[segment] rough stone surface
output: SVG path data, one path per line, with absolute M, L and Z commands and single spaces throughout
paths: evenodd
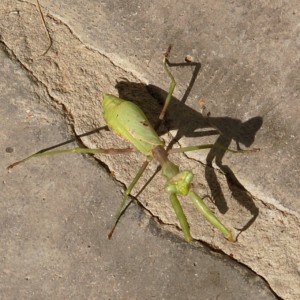
M 0 50 L 1 69 L 0 98 L 0 118 L 2 122 L 0 146 L 2 157 L 0 164 L 1 187 L 0 192 L 0 222 L 1 226 L 0 243 L 0 298 L 4 300 L 9 299 L 181 299 L 199 299 L 199 294 L 208 299 L 218 298 L 222 299 L 276 299 L 266 282 L 252 271 L 222 254 L 214 253 L 206 247 L 196 242 L 192 246 L 174 235 L 164 232 L 158 224 L 137 205 L 131 206 L 122 220 L 112 240 L 107 240 L 107 234 L 112 224 L 112 215 L 118 205 L 118 201 L 121 197 L 121 187 L 93 158 L 85 159 L 81 156 L 72 155 L 45 157 L 17 167 L 8 173 L 6 168 L 13 160 L 33 151 L 70 139 L 70 134 L 62 117 L 57 111 L 41 102 L 48 96 L 36 84 L 32 77 L 19 63 L 10 60 L 2 44 Z
M 299 62 L 300 34 L 298 22 L 300 6 L 297 1 L 232 2 L 228 3 L 190 1 L 172 6 L 170 1 L 132 2 L 90 1 L 83 6 L 80 1 L 42 1 L 48 11 L 47 23 L 53 40 L 53 46 L 45 56 L 41 55 L 47 47 L 48 42 L 35 5 L 21 1 L 4 1 L 1 8 L 0 34 L 3 46 L 11 58 L 22 65 L 35 83 L 35 91 L 41 99 L 54 105 L 65 114 L 78 135 L 105 125 L 101 113 L 101 92 L 111 92 L 138 102 L 154 121 L 159 109 L 158 102 L 163 100 L 169 85 L 160 62 L 162 53 L 171 42 L 174 46 L 171 55 L 171 62 L 182 63 L 188 53 L 200 64 L 187 64 L 172 68 L 179 84 L 166 123 L 171 132 L 162 132 L 164 140 L 169 141 L 174 134 L 180 139 L 180 145 L 201 144 L 214 141 L 229 143 L 234 140 L 245 146 L 260 147 L 262 151 L 248 155 L 235 155 L 212 153 L 194 153 L 188 158 L 182 155 L 174 156 L 174 161 L 195 173 L 195 188 L 201 195 L 210 194 L 217 209 L 216 214 L 238 234 L 238 229 L 244 229 L 235 244 L 229 244 L 220 234 L 204 221 L 191 204 L 184 203 L 194 238 L 204 241 L 237 259 L 265 278 L 276 293 L 286 299 L 297 299 L 299 295 L 300 244 L 299 221 L 300 202 L 298 198 L 299 164 L 298 154 L 299 144 L 298 132 L 299 128 Z M 165 224 L 178 224 L 163 191 L 163 181 L 157 176 L 139 197 L 142 204 Z M 140 155 L 123 156 L 114 157 L 100 157 L 101 161 L 106 164 L 118 180 L 128 185 L 143 159 Z M 101 131 L 98 135 L 81 139 L 89 147 L 125 146 L 124 142 L 106 131 Z M 200 112 L 199 99 L 204 102 L 211 113 L 210 129 Z M 152 165 L 140 186 L 151 176 L 157 166 Z M 213 168 L 207 163 L 216 163 Z

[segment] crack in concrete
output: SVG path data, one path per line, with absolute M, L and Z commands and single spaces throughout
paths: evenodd
M 10 49 L 1 36 L 1 42 L 6 50 L 11 59 L 19 63 L 22 68 L 31 76 L 34 81 L 38 83 L 38 87 L 45 90 L 50 99 L 53 100 L 57 107 L 55 105 L 54 107 L 63 112 L 64 117 L 65 117 L 75 134 L 74 117 L 71 111 L 52 94 L 48 85 L 40 79 L 38 75 L 34 74 L 33 71 L 26 67 L 17 56 L 12 49 Z M 106 58 L 114 67 L 129 73 L 134 77 L 136 77 L 133 72 L 129 72 L 125 69 L 119 66 L 112 60 L 104 54 L 97 50 L 85 44 L 76 36 L 71 28 L 67 24 L 51 15 L 47 15 L 55 21 L 67 27 L 73 37 L 76 39 L 88 50 L 98 54 Z M 297 221 L 297 216 L 288 211 L 283 210 L 279 209 L 273 204 L 267 203 L 261 199 L 255 198 L 255 201 L 259 201 L 262 205 L 271 210 L 279 212 L 282 214 L 287 214 L 296 218 L 295 221 Z M 104 163 L 101 159 L 95 158 L 98 161 L 111 173 L 108 165 Z M 259 274 L 247 265 L 246 266 L 250 269 L 257 274 L 266 280 L 266 282 L 270 285 L 267 279 Z M 188 160 L 192 160 L 199 163 L 199 161 L 185 155 Z M 149 209 L 148 209 L 142 204 L 143 208 L 147 211 L 154 216 Z M 115 180 L 125 186 L 124 182 L 120 181 L 115 178 Z M 169 225 L 168 223 L 164 223 L 159 217 L 155 217 L 161 221 L 161 223 Z M 270 288 L 276 296 L 277 295 L 271 287 Z M 220 173 L 221 173 L 219 169 L 213 168 Z M 28 3 L 30 2 L 24 1 L 19 1 Z M 209 246 L 213 248 L 212 245 L 208 244 Z M 241 264 L 245 264 L 237 260 Z M 250 196 L 254 199 L 253 195 Z M 175 227 L 177 225 L 172 225 Z M 205 241 L 201 243 L 206 243 Z

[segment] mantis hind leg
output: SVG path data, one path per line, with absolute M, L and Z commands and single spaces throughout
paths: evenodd
M 164 56 L 163 63 L 164 68 L 171 81 L 168 94 L 165 101 L 163 108 L 159 116 L 159 120 L 160 122 L 163 120 L 168 107 L 171 101 L 174 90 L 176 86 L 176 82 L 168 66 L 168 57 L 171 50 L 171 46 L 169 46 Z
M 150 161 L 148 160 L 146 160 L 141 167 L 128 187 L 124 193 L 121 204 L 120 205 L 115 216 L 115 221 L 114 225 L 111 230 L 109 234 L 108 233 L 108 237 L 110 240 L 118 223 L 120 218 L 125 211 L 127 207 L 126 204 L 126 202 L 130 194 L 134 187 L 137 183 L 146 169 Z
M 63 149 L 51 151 L 47 151 L 48 148 L 39 151 L 29 156 L 10 165 L 6 168 L 9 170 L 18 165 L 30 159 L 37 157 L 52 155 L 67 153 L 74 153 L 91 154 L 95 154 L 99 153 L 106 154 L 119 154 L 124 153 L 133 152 L 136 150 L 132 148 L 125 148 L 121 149 L 109 148 L 110 149 L 97 148 L 95 149 L 83 148 Z
M 219 149 L 233 153 L 246 153 L 257 152 L 261 150 L 258 148 L 246 149 L 242 149 L 240 148 L 236 150 L 231 148 L 226 147 L 220 144 L 204 144 L 202 145 L 197 145 L 185 147 L 177 148 L 173 148 L 169 150 L 168 151 L 169 154 L 178 153 L 182 153 L 200 150 L 211 149 L 215 148 L 218 149 Z

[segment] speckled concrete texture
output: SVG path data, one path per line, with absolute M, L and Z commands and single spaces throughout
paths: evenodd
M 81 1 L 42 1 L 53 44 L 48 53 L 42 57 L 48 42 L 35 3 L 19 1 L 4 1 L 1 8 L 0 34 L 3 49 L 11 59 L 23 69 L 33 83 L 31 87 L 41 102 L 50 104 L 63 115 L 76 133 L 81 134 L 105 125 L 101 113 L 101 93 L 110 92 L 138 103 L 154 121 L 168 89 L 169 80 L 164 73 L 161 63 L 162 54 L 169 44 L 173 45 L 170 60 L 178 84 L 165 126 L 161 132 L 163 138 L 168 142 L 175 136 L 180 143 L 173 146 L 220 142 L 234 146 L 236 142 L 242 147 L 258 147 L 262 150 L 251 155 L 241 154 L 237 155 L 211 152 L 194 152 L 188 156 L 178 155 L 172 157 L 182 168 L 191 169 L 195 174 L 194 188 L 202 195 L 209 194 L 214 202 L 209 204 L 216 213 L 238 236 L 237 242 L 232 244 L 223 239 L 221 235 L 203 220 L 191 204 L 184 203 L 194 238 L 203 241 L 249 267 L 268 282 L 275 293 L 286 299 L 296 299 L 299 295 L 299 273 L 300 263 L 298 255 L 300 249 L 298 184 L 299 172 L 298 148 L 299 114 L 299 60 L 300 34 L 298 22 L 299 16 L 299 4 L 295 1 L 234 2 L 230 3 L 189 1 L 174 5 L 171 1 L 133 2 L 90 1 L 82 5 Z M 163 180 L 158 174 L 138 198 L 144 207 L 161 221 L 166 229 L 182 236 L 175 226 L 177 222 L 163 189 Z M 128 185 L 143 159 L 140 155 L 121 155 L 117 157 L 102 156 L 97 157 L 113 174 L 118 181 Z M 107 131 L 102 131 L 95 135 L 82 138 L 82 142 L 89 147 L 123 146 L 127 144 Z M 204 103 L 211 114 L 209 125 L 203 117 L 199 102 Z M 153 173 L 157 167 L 153 163 L 137 190 Z M 28 142 L 25 155 L 41 148 Z M 9 156 L 13 159 L 23 158 L 23 151 Z M 194 63 L 184 63 L 185 55 L 190 55 Z

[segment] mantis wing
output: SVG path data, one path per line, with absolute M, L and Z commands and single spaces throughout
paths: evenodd
M 103 104 L 104 118 L 108 126 L 118 135 L 132 143 L 139 151 L 148 156 L 152 156 L 152 149 L 159 145 L 163 146 L 164 142 L 160 139 L 147 118 L 143 112 L 138 106 L 131 102 L 119 98 L 109 94 L 105 94 L 103 97 Z

